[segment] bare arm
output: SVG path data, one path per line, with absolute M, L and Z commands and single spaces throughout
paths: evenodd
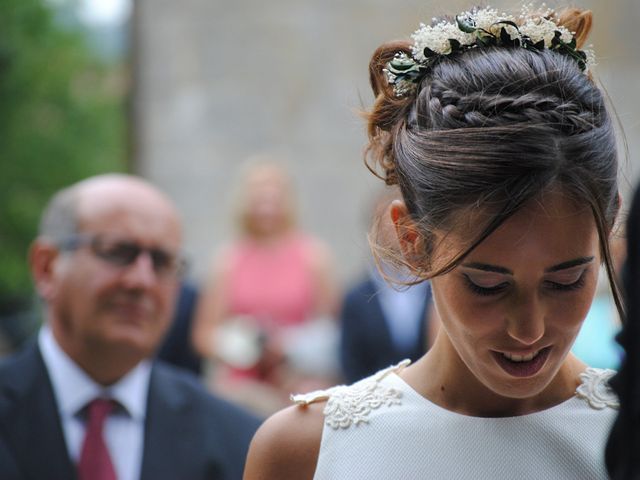
M 268 419 L 260 428 L 253 439 L 249 451 L 243 480 L 312 480 L 315 472 L 320 446 L 324 418 L 322 411 L 324 404 L 313 404 L 305 407 L 293 406 L 279 412 Z
M 312 240 L 310 251 L 310 262 L 314 276 L 314 280 L 317 290 L 316 313 L 319 316 L 327 316 L 334 318 L 337 316 L 339 304 L 339 289 L 335 271 L 334 262 L 330 251 L 327 245 L 317 240 Z

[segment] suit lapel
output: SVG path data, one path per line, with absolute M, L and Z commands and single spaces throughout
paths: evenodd
M 369 299 L 366 303 L 368 310 L 368 318 L 370 319 L 371 325 L 367 327 L 373 338 L 375 343 L 372 347 L 372 352 L 395 352 L 395 346 L 392 340 L 389 326 L 383 312 L 379 296 L 376 285 L 373 281 L 369 279 L 367 285 L 366 297 Z
M 35 344 L 30 346 L 5 369 L 3 377 L 0 381 L 0 431 L 18 464 L 25 473 L 25 478 L 76 479 L 75 469 L 69 457 L 56 403 L 48 374 L 38 348 Z
M 141 480 L 150 480 L 164 478 L 180 478 L 179 471 L 175 456 L 174 443 L 175 437 L 184 427 L 177 420 L 180 416 L 183 407 L 178 393 L 166 389 L 162 378 L 158 378 L 157 368 L 154 364 L 151 376 L 145 421 L 144 446 L 141 474 Z
M 155 363 L 151 375 L 145 424 L 144 447 L 141 476 L 141 480 L 170 480 L 177 479 L 222 478 L 219 468 L 222 463 L 210 459 L 205 462 L 203 452 L 211 449 L 210 440 L 205 434 L 206 426 L 206 418 L 202 418 L 199 411 L 195 410 L 195 400 L 189 396 L 187 389 L 175 379 L 175 373 L 167 371 L 165 366 Z

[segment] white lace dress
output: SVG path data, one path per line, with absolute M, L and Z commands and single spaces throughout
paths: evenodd
M 466 416 L 443 409 L 421 396 L 396 374 L 409 363 L 406 361 L 350 386 L 338 386 L 330 389 L 292 397 L 297 404 L 307 404 L 326 399 L 325 421 L 315 480 L 436 479 L 475 480 L 484 479 L 587 480 L 608 478 L 604 466 L 604 449 L 610 427 L 615 418 L 618 402 L 606 383 L 614 371 L 589 368 L 581 375 L 582 383 L 572 398 L 547 410 L 517 417 L 485 418 Z

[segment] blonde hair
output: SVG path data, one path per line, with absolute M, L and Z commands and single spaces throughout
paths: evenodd
M 284 211 L 282 226 L 282 231 L 290 230 L 296 226 L 297 221 L 291 177 L 284 165 L 273 157 L 265 155 L 250 157 L 241 174 L 241 179 L 237 188 L 235 215 L 237 228 L 242 235 L 253 236 L 259 232 L 250 214 L 251 200 L 251 190 L 259 183 L 270 183 L 276 185 L 283 194 L 284 200 Z

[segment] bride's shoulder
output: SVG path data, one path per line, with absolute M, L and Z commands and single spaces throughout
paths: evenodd
M 324 418 L 323 409 L 325 403 L 321 401 L 306 405 L 294 405 L 278 412 L 265 421 L 254 436 L 249 451 L 244 480 L 266 480 L 287 478 L 306 479 L 312 479 L 316 468 L 323 428 Z

